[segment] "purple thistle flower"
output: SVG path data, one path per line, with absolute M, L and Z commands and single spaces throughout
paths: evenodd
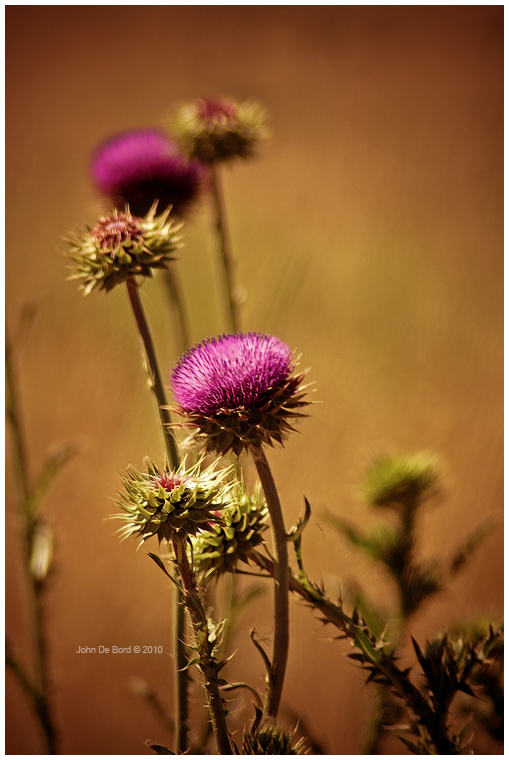
M 272 444 L 273 439 L 281 443 L 285 433 L 293 429 L 287 418 L 302 416 L 294 409 L 307 404 L 302 400 L 304 393 L 300 385 L 303 375 L 292 377 L 295 360 L 288 346 L 278 338 L 260 333 L 236 333 L 208 339 L 196 345 L 183 355 L 171 375 L 172 388 L 179 411 L 196 430 L 196 434 L 205 444 L 206 450 L 224 453 L 232 448 L 237 454 L 244 448 L 265 443 Z
M 171 206 L 176 214 L 182 215 L 188 207 L 199 195 L 204 177 L 204 168 L 196 161 L 191 161 L 179 153 L 175 143 L 156 130 L 133 130 L 114 136 L 96 150 L 92 160 L 91 171 L 94 182 L 99 191 L 108 196 L 117 207 L 128 204 L 132 213 L 137 216 L 144 216 L 157 199 L 161 210 Z

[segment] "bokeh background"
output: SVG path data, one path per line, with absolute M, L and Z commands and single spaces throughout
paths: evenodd
M 224 176 L 239 280 L 249 293 L 243 316 L 245 329 L 274 332 L 302 355 L 319 402 L 284 449 L 269 454 L 289 524 L 298 516 L 306 493 L 315 511 L 303 543 L 309 572 L 334 590 L 336 581 L 357 577 L 377 599 L 393 600 L 391 585 L 329 529 L 324 516 L 327 509 L 367 527 L 376 517 L 357 500 L 357 481 L 373 453 L 431 450 L 442 456 L 447 472 L 447 498 L 424 515 L 419 535 L 423 556 L 447 556 L 485 516 L 494 515 L 500 522 L 450 589 L 434 599 L 412 623 L 412 633 L 420 640 L 475 614 L 501 617 L 503 556 L 502 511 L 502 6 L 8 6 L 7 12 L 7 190 L 6 305 L 8 330 L 16 336 L 17 366 L 32 478 L 38 474 L 49 447 L 76 440 L 82 448 L 57 479 L 44 508 L 56 536 L 56 564 L 46 602 L 54 706 L 64 754 L 143 754 L 145 738 L 169 744 L 171 737 L 128 686 L 132 675 L 146 679 L 172 709 L 170 638 L 171 592 L 161 571 L 132 543 L 119 543 L 108 521 L 123 465 L 163 454 L 152 403 L 140 365 L 139 347 L 124 289 L 83 299 L 66 277 L 63 236 L 95 220 L 102 207 L 89 182 L 90 151 L 108 135 L 129 128 L 158 126 L 182 103 L 205 94 L 259 99 L 271 113 L 272 139 L 261 148 L 259 160 L 235 166 Z M 289 670 L 284 697 L 286 714 L 301 713 L 329 754 L 362 753 L 371 701 L 361 672 L 344 656 L 350 650 L 294 599 Z M 206 197 L 187 221 L 179 266 L 189 306 L 193 341 L 225 330 L 210 221 L 211 210 Z M 6 630 L 28 664 L 27 595 L 21 560 L 21 538 L 8 438 L 7 445 L 7 513 Z M 231 676 L 262 686 L 262 666 L 246 634 L 251 626 L 270 637 L 272 596 L 270 589 L 243 615 Z M 25 697 L 7 672 L 6 752 L 40 753 L 44 746 Z M 157 280 L 145 284 L 143 297 L 167 378 L 176 356 L 164 298 Z M 163 655 L 76 655 L 77 646 L 162 644 Z M 18 330 L 26 310 L 33 314 L 29 330 Z

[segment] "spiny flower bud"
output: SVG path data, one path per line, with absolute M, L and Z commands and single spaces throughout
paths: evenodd
M 417 453 L 413 455 L 391 456 L 382 456 L 374 461 L 364 480 L 363 487 L 364 496 L 368 504 L 375 506 L 397 506 L 430 494 L 437 489 L 440 478 L 440 474 L 437 459 L 430 455 L 423 453 Z
M 46 577 L 50 569 L 53 557 L 53 536 L 51 528 L 42 520 L 38 520 L 35 526 L 32 542 L 32 549 L 30 559 L 30 573 L 36 582 L 41 583 Z
M 208 339 L 194 346 L 183 355 L 171 374 L 171 383 L 175 399 L 178 403 L 177 412 L 186 418 L 187 424 L 194 429 L 194 435 L 207 451 L 224 454 L 232 449 L 237 455 L 245 448 L 256 447 L 264 443 L 271 445 L 274 440 L 281 444 L 285 435 L 294 429 L 290 423 L 295 418 L 305 416 L 297 410 L 304 406 L 305 387 L 301 385 L 305 374 L 291 375 L 296 363 L 288 346 L 278 338 L 260 333 L 236 333 Z
M 184 538 L 210 529 L 210 523 L 222 520 L 218 515 L 229 503 L 228 494 L 232 487 L 231 483 L 225 483 L 225 477 L 232 471 L 231 467 L 220 470 L 215 470 L 215 463 L 200 472 L 203 458 L 187 470 L 184 461 L 177 470 L 160 470 L 148 458 L 144 462 L 148 472 L 141 473 L 132 466 L 126 467 L 126 475 L 122 479 L 125 491 L 121 494 L 122 500 L 117 502 L 125 513 L 111 516 L 126 523 L 119 532 L 123 539 L 132 536 L 140 537 L 140 544 L 156 534 L 160 541 L 165 540 L 170 541 L 175 535 Z
M 81 236 L 76 236 L 69 241 L 71 245 L 68 256 L 74 263 L 74 272 L 69 279 L 84 279 L 81 288 L 86 296 L 96 287 L 109 291 L 118 284 L 133 276 L 151 277 L 153 269 L 166 268 L 168 262 L 173 258 L 171 254 L 178 248 L 179 238 L 176 233 L 180 229 L 169 216 L 169 209 L 156 217 L 157 203 L 154 203 L 147 215 L 141 218 L 132 215 L 128 209 L 124 212 L 115 210 L 106 216 L 102 217 L 94 228 L 87 228 L 87 232 Z
M 133 214 L 144 217 L 155 201 L 159 200 L 159 208 L 164 209 L 171 205 L 173 213 L 181 216 L 200 193 L 204 176 L 204 167 L 196 161 L 191 161 L 179 153 L 177 145 L 162 133 L 156 130 L 132 130 L 114 136 L 97 149 L 92 159 L 91 172 L 95 184 L 99 191 L 110 198 L 111 203 L 118 207 L 129 206 Z
M 229 98 L 202 99 L 184 107 L 178 112 L 175 125 L 175 132 L 182 148 L 189 157 L 207 163 L 230 160 L 236 158 L 249 158 L 253 156 L 255 147 L 259 142 L 267 137 L 266 116 L 260 105 L 254 102 L 246 102 L 239 104 Z
M 242 755 L 276 755 L 287 754 L 302 755 L 307 754 L 303 739 L 295 742 L 295 732 L 291 732 L 285 731 L 281 728 L 272 720 L 268 719 L 258 728 L 253 732 L 244 734 Z
M 244 484 L 240 484 L 231 495 L 232 506 L 226 508 L 221 514 L 222 523 L 213 523 L 208 531 L 200 533 L 193 542 L 193 556 L 196 568 L 203 573 L 204 580 L 213 575 L 218 576 L 226 572 L 234 572 L 239 562 L 248 562 L 250 554 L 254 548 L 263 542 L 263 532 L 267 527 L 268 509 L 265 500 L 261 500 L 259 486 L 251 497 Z

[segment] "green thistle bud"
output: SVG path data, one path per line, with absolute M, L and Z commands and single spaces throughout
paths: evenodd
M 53 556 L 53 537 L 51 529 L 45 522 L 38 520 L 35 526 L 32 542 L 32 549 L 30 559 L 30 572 L 33 578 L 36 582 L 41 583 L 46 577 L 51 567 Z
M 252 102 L 238 104 L 231 99 L 202 99 L 184 107 L 178 112 L 174 127 L 176 137 L 187 156 L 205 163 L 230 160 L 237 158 L 249 158 L 253 156 L 256 144 L 267 137 L 266 114 L 259 104 Z
M 122 477 L 125 493 L 120 494 L 123 500 L 117 502 L 125 514 L 112 515 L 112 519 L 120 519 L 126 523 L 119 532 L 123 539 L 134 535 L 140 538 L 140 544 L 156 534 L 160 542 L 164 539 L 169 542 L 175 536 L 185 537 L 210 530 L 210 524 L 221 520 L 217 513 L 229 505 L 229 493 L 233 484 L 225 482 L 225 477 L 232 471 L 231 467 L 215 471 L 215 463 L 200 472 L 203 458 L 187 470 L 184 461 L 177 470 L 171 471 L 165 469 L 161 471 L 148 459 L 144 459 L 147 472 L 141 473 L 131 466 L 126 467 L 126 476 Z
M 363 491 L 366 501 L 373 506 L 398 506 L 428 495 L 437 490 L 440 479 L 440 473 L 437 458 L 424 453 L 417 453 L 413 455 L 393 456 L 383 456 L 374 461 L 364 480 Z
M 287 732 L 282 729 L 272 720 L 267 720 L 258 728 L 253 732 L 244 735 L 242 755 L 256 755 L 307 754 L 303 740 L 295 741 L 295 732 Z
M 260 499 L 260 491 L 259 486 L 251 497 L 244 485 L 240 484 L 231 497 L 232 506 L 227 507 L 221 514 L 222 522 L 211 524 L 210 529 L 198 535 L 193 543 L 193 556 L 197 569 L 203 573 L 205 579 L 213 575 L 217 576 L 227 572 L 234 572 L 239 562 L 248 562 L 250 554 L 254 548 L 263 542 L 263 533 L 267 526 L 268 509 L 265 500 Z
M 169 218 L 170 208 L 156 217 L 157 201 L 144 218 L 134 217 L 127 207 L 124 212 L 114 211 L 100 219 L 96 226 L 80 236 L 76 235 L 69 241 L 71 246 L 67 255 L 74 263 L 74 273 L 68 278 L 84 280 L 81 286 L 84 295 L 88 295 L 96 287 L 109 291 L 118 284 L 133 276 L 151 277 L 153 269 L 166 268 L 169 261 L 173 258 L 171 254 L 178 248 L 179 238 L 176 234 L 181 225 L 177 225 Z

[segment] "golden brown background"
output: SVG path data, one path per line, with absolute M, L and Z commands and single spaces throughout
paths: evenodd
M 77 439 L 84 447 L 59 476 L 44 507 L 56 535 L 56 566 L 47 600 L 53 696 L 63 753 L 149 754 L 143 740 L 172 741 L 149 710 L 127 687 L 131 675 L 147 678 L 171 707 L 170 591 L 163 575 L 134 543 L 119 543 L 108 521 L 122 466 L 162 454 L 156 420 L 139 361 L 139 349 L 124 289 L 83 299 L 66 277 L 62 238 L 69 231 L 94 222 L 101 206 L 88 181 L 88 159 L 93 148 L 109 134 L 129 128 L 156 126 L 183 101 L 208 94 L 260 99 L 271 113 L 273 137 L 262 149 L 259 161 L 236 166 L 225 176 L 239 282 L 247 287 L 244 328 L 275 333 L 301 353 L 320 402 L 285 448 L 270 454 L 289 525 L 298 515 L 305 492 L 315 510 L 304 546 L 310 573 L 334 587 L 334 578 L 358 577 L 376 598 L 392 599 L 385 580 L 328 528 L 322 516 L 327 508 L 366 525 L 374 518 L 356 499 L 355 483 L 372 453 L 434 449 L 447 464 L 448 499 L 424 516 L 420 538 L 425 556 L 447 555 L 485 515 L 502 513 L 502 6 L 174 6 L 7 6 L 7 321 L 13 333 L 27 304 L 36 310 L 32 326 L 18 347 L 18 370 L 32 476 L 37 475 L 49 446 Z M 303 715 L 330 754 L 361 753 L 370 700 L 360 672 L 344 655 L 350 650 L 295 600 L 292 604 L 292 645 L 284 698 L 288 707 Z M 433 635 L 444 626 L 478 613 L 502 615 L 502 529 L 496 528 L 452 587 L 427 606 L 411 626 L 418 639 Z M 188 221 L 179 268 L 190 305 L 193 341 L 224 331 L 213 244 L 209 231 L 210 209 L 205 200 Z M 26 652 L 28 619 L 11 459 L 7 457 L 7 631 L 19 652 Z M 261 687 L 262 665 L 247 636 L 250 625 L 270 636 L 272 596 L 270 590 L 245 613 L 231 674 Z M 7 753 L 39 753 L 44 747 L 24 695 L 7 672 Z M 146 282 L 142 295 L 155 333 L 166 379 L 176 356 L 158 282 Z M 76 655 L 77 646 L 163 644 L 164 655 Z

